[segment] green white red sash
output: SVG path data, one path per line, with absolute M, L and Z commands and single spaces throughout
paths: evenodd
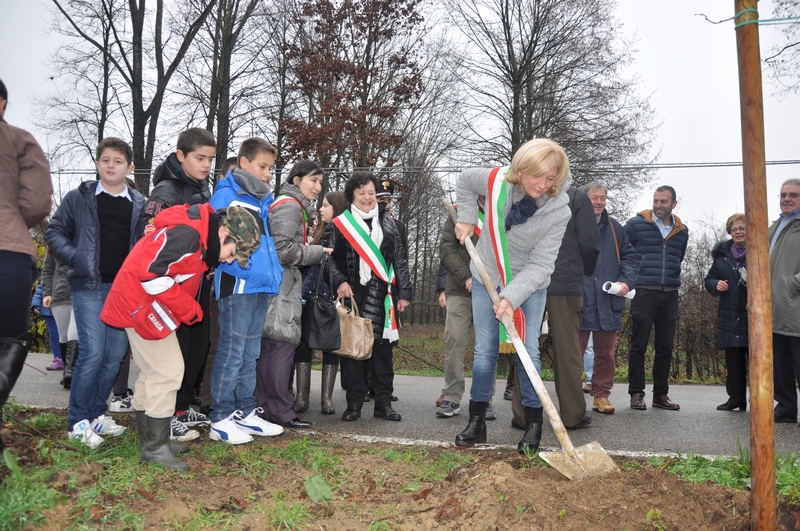
M 479 206 L 478 217 L 478 222 L 474 229 L 474 233 L 479 237 L 480 237 L 483 227 L 484 223 L 484 213 L 483 208 Z
M 367 232 L 358 224 L 350 210 L 345 210 L 342 214 L 333 219 L 334 224 L 346 238 L 361 259 L 365 261 L 376 276 L 387 283 L 388 289 L 384 302 L 385 315 L 382 338 L 395 342 L 399 337 L 392 298 L 392 285 L 396 283 L 395 274 L 393 265 L 388 266 L 377 245 L 372 240 Z M 377 216 L 373 219 L 373 223 L 381 223 Z
M 295 198 L 288 195 L 282 195 L 277 198 L 269 208 L 269 212 L 272 212 L 273 209 L 279 205 L 290 201 L 294 201 L 300 208 L 303 227 L 303 244 L 306 244 L 307 236 L 307 214 L 305 209 L 300 201 Z
M 506 237 L 504 207 L 507 200 L 507 188 L 505 180 L 511 167 L 493 168 L 490 173 L 488 187 L 488 196 L 486 202 L 486 216 L 485 227 L 489 234 L 492 247 L 500 277 L 501 285 L 503 288 L 512 281 L 512 272 Z M 525 315 L 519 307 L 514 313 L 514 322 L 523 343 L 525 339 Z M 500 331 L 500 343 L 511 343 L 505 327 L 501 322 Z

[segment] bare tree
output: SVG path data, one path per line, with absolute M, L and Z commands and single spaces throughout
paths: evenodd
M 216 0 L 207 0 L 202 11 L 195 17 L 185 21 L 181 3 L 171 4 L 176 10 L 171 31 L 164 32 L 165 16 L 169 16 L 165 9 L 163 0 L 156 0 L 156 7 L 152 13 L 147 10 L 145 0 L 127 0 L 127 19 L 124 24 L 114 17 L 115 0 L 100 0 L 101 9 L 97 14 L 109 21 L 111 32 L 110 46 L 98 41 L 91 23 L 76 16 L 84 2 L 72 0 L 52 0 L 58 10 L 72 28 L 73 34 L 101 54 L 110 51 L 108 58 L 117 74 L 122 77 L 130 92 L 129 107 L 134 164 L 141 169 L 151 169 L 159 119 L 167 88 L 172 77 L 200 28 L 215 6 Z M 136 174 L 136 187 L 145 194 L 149 193 L 150 174 Z M 177 40 L 177 46 L 173 46 L 172 40 Z
M 257 60 L 267 43 L 260 29 L 267 20 L 266 7 L 263 0 L 218 0 L 215 9 L 206 20 L 176 73 L 177 81 L 171 91 L 175 96 L 168 105 L 174 115 L 187 117 L 176 125 L 181 128 L 192 126 L 203 121 L 207 130 L 215 132 L 217 143 L 216 165 L 218 170 L 230 152 L 236 148 L 233 144 L 233 139 L 238 129 L 247 125 L 253 118 L 248 100 L 261 90 L 268 88 L 263 85 L 262 65 Z M 195 17 L 205 8 L 205 2 L 192 0 L 189 6 Z M 216 174 L 212 184 L 216 184 Z
M 82 40 L 75 44 L 75 39 L 68 39 L 74 34 L 64 18 L 53 18 L 52 31 L 68 38 L 50 61 L 51 78 L 56 93 L 36 102 L 37 106 L 43 111 L 38 114 L 37 126 L 47 131 L 50 139 L 48 155 L 53 165 L 61 167 L 84 163 L 88 160 L 94 160 L 96 144 L 108 135 L 130 136 L 129 124 L 124 121 L 124 106 L 129 98 L 126 87 L 119 76 L 115 74 L 111 58 L 112 26 L 123 17 L 123 2 L 119 0 L 102 5 L 87 1 L 71 0 L 76 19 L 91 31 L 94 38 L 104 46 L 103 54 L 80 45 Z
M 780 28 L 784 38 L 770 50 L 770 54 L 764 59 L 766 65 L 770 67 L 771 78 L 778 84 L 782 93 L 792 93 L 800 90 L 800 38 L 800 27 L 796 24 L 786 24 Z M 800 17 L 800 0 L 774 0 L 774 17 L 786 19 Z
M 652 114 L 647 100 L 636 96 L 636 81 L 623 78 L 621 71 L 630 59 L 630 44 L 619 41 L 611 13 L 615 3 L 610 0 L 443 0 L 453 25 L 461 31 L 471 47 L 464 53 L 468 72 L 463 81 L 471 98 L 471 142 L 467 146 L 479 162 L 507 163 L 520 145 L 531 138 L 548 137 L 560 143 L 569 155 L 577 185 L 599 179 L 623 201 L 630 199 L 651 176 L 650 171 L 607 169 L 612 164 L 649 162 L 648 155 L 653 137 Z

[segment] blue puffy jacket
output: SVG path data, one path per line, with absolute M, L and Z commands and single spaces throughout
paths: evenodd
M 96 192 L 99 181 L 87 181 L 67 194 L 51 220 L 45 234 L 45 240 L 58 259 L 68 265 L 68 278 L 71 291 L 99 289 L 101 283 L 100 266 L 100 233 Z M 136 228 L 145 200 L 143 195 L 129 187 L 128 191 L 133 201 L 129 248 L 132 248 L 138 239 Z
M 602 287 L 605 282 L 624 282 L 631 291 L 636 287 L 636 270 L 639 263 L 638 256 L 621 224 L 613 218 L 604 210 L 598 224 L 600 235 L 599 255 L 593 275 L 583 277 L 583 301 L 582 320 L 580 328 L 583 331 L 607 331 L 620 330 L 622 326 L 622 314 L 626 307 L 626 299 L 603 291 Z
M 217 298 L 229 291 L 222 288 L 220 284 L 226 276 L 219 274 L 220 270 L 235 278 L 233 289 L 233 294 L 258 293 L 266 293 L 273 296 L 278 294 L 282 278 L 283 268 L 279 263 L 273 239 L 269 234 L 267 217 L 269 208 L 275 200 L 271 193 L 261 201 L 240 187 L 234 178 L 229 173 L 226 179 L 220 180 L 209 202 L 215 210 L 226 208 L 232 204 L 248 208 L 261 222 L 262 234 L 260 247 L 250 255 L 247 269 L 242 269 L 236 261 L 231 264 L 220 263 L 215 274 L 215 292 Z
M 673 215 L 673 229 L 667 237 L 663 238 L 652 216 L 652 209 L 640 212 L 626 223 L 625 228 L 628 238 L 640 257 L 640 263 L 636 285 L 637 289 L 661 289 L 666 288 L 677 289 L 681 284 L 681 264 L 686 252 L 688 241 L 688 229 L 677 216 Z

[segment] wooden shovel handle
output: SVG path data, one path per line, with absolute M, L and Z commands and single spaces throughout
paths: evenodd
M 512 317 L 504 312 L 501 322 L 505 327 L 519 356 L 521 362 L 531 382 L 564 451 L 570 458 L 577 459 L 574 447 L 561 419 L 538 373 L 531 360 L 514 324 Z M 465 244 L 470 256 L 478 271 L 483 284 L 495 305 L 499 306 L 501 301 L 492 281 L 480 259 L 470 238 L 466 238 Z M 453 221 L 457 223 L 457 214 L 450 200 L 445 196 L 444 201 L 445 207 Z

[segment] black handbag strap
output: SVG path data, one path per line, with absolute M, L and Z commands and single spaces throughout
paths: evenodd
M 326 265 L 328 266 L 328 293 L 326 294 L 329 298 L 333 299 L 332 293 L 330 293 L 332 286 L 332 272 L 329 264 L 325 263 L 331 259 L 328 252 L 324 252 L 321 262 L 316 272 L 312 290 L 316 295 L 320 295 L 320 286 L 325 270 Z

